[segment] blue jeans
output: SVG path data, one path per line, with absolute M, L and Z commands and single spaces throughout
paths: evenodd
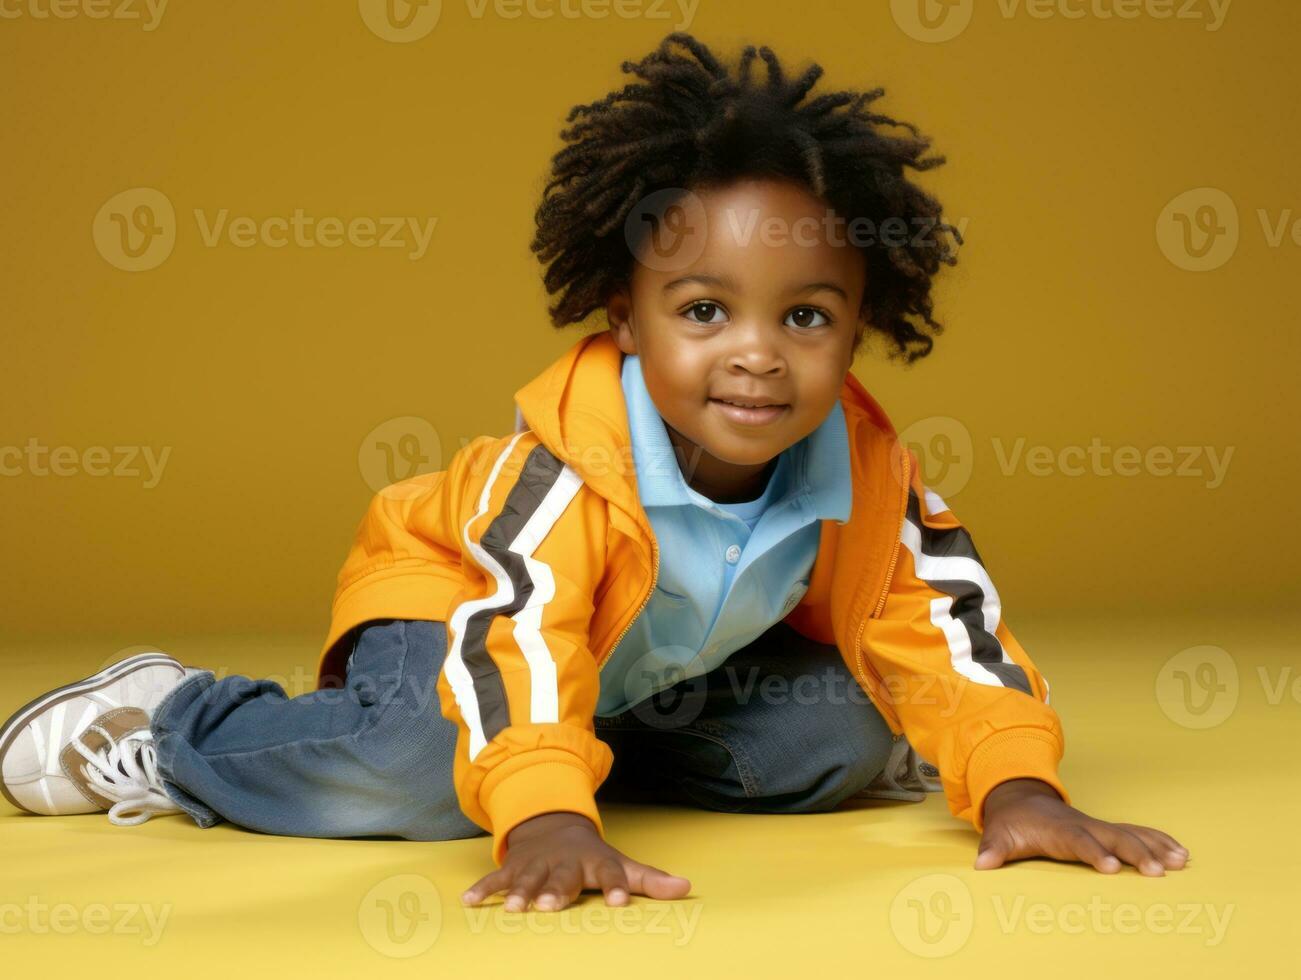
M 333 838 L 379 836 L 423 840 L 461 839 L 486 833 L 461 812 L 451 780 L 457 728 L 440 713 L 436 683 L 447 648 L 445 623 L 433 621 L 376 620 L 356 628 L 344 686 L 288 697 L 279 683 L 236 675 L 217 680 L 210 670 L 190 676 L 167 694 L 151 716 L 159 769 L 169 796 L 203 828 L 225 820 L 251 830 L 280 835 Z M 892 746 L 891 730 L 851 677 L 835 647 L 810 641 L 780 622 L 709 674 L 684 680 L 615 716 L 594 718 L 595 734 L 611 747 L 615 762 L 596 799 L 649 803 L 680 803 L 728 812 L 798 813 L 830 810 L 871 782 L 884 768 Z

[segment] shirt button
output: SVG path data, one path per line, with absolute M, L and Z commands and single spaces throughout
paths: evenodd
M 728 547 L 725 553 L 726 560 L 729 564 L 733 564 L 737 563 L 741 555 L 741 548 L 734 544 Z

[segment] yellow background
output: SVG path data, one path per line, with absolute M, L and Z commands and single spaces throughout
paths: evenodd
M 152 32 L 138 20 L 38 19 L 25 12 L 35 0 L 5 0 L 25 15 L 0 21 L 5 208 L 0 254 L 5 279 L 0 445 L 172 447 L 160 479 L 29 474 L 0 477 L 6 631 L 12 636 L 108 632 L 125 644 L 211 631 L 324 632 L 335 575 L 371 491 L 357 459 L 363 438 L 389 418 L 427 419 L 447 453 L 473 435 L 510 430 L 512 392 L 583 333 L 548 325 L 539 265 L 528 249 L 535 209 L 566 110 L 623 84 L 618 62 L 647 53 L 682 17 L 671 4 L 657 18 L 506 16 L 449 2 L 429 35 L 413 43 L 388 43 L 366 28 L 355 3 L 170 3 Z M 1033 611 L 1131 612 L 1227 605 L 1272 613 L 1291 600 L 1299 531 L 1285 510 L 1300 467 L 1289 435 L 1296 412 L 1295 241 L 1269 247 L 1256 212 L 1301 219 L 1295 172 L 1298 10 L 1292 3 L 1235 3 L 1216 32 L 1197 20 L 1003 17 L 997 3 L 977 4 L 967 30 L 944 44 L 909 38 L 884 4 L 702 3 L 688 29 L 731 57 L 742 42 L 771 43 L 789 64 L 822 63 L 825 88 L 886 86 L 880 110 L 918 124 L 950 162 L 920 178 L 967 231 L 958 266 L 941 272 L 936 314 L 948 327 L 931 357 L 908 372 L 869 352 L 854 368 L 901 428 L 934 415 L 958 420 L 973 437 L 970 479 L 951 499 L 1001 586 L 1009 621 Z M 297 208 L 312 216 L 437 218 L 428 253 L 415 262 L 399 249 L 205 246 L 194 213 L 287 217 Z M 1224 483 L 1210 490 L 1206 477 L 1005 474 L 994 446 L 1086 447 L 1095 436 L 1105 445 L 1232 447 Z M 1157 247 L 1156 218 L 1173 197 L 1204 185 L 1227 192 L 1242 218 L 1237 254 L 1216 271 L 1180 270 Z M 106 200 L 136 186 L 161 190 L 176 208 L 176 249 L 157 269 L 124 273 L 96 251 L 91 223 Z
M 670 905 L 637 898 L 628 934 L 588 894 L 566 919 L 466 915 L 455 896 L 490 868 L 484 839 L 439 843 L 291 840 L 164 817 L 127 832 L 101 817 L 3 818 L 3 903 L 148 903 L 174 913 L 157 948 L 132 935 L 48 934 L 9 915 L 1 948 L 22 973 L 84 964 L 223 977 L 458 971 L 638 976 L 801 973 L 1022 974 L 1223 976 L 1255 969 L 1295 976 L 1296 787 L 1296 519 L 1296 242 L 1270 246 L 1258 218 L 1298 220 L 1298 5 L 1237 0 L 1216 32 L 1200 20 L 1102 17 L 1115 0 L 1071 0 L 1084 18 L 1003 16 L 997 0 L 977 0 L 964 31 L 933 44 L 903 31 L 907 3 L 702 1 L 686 28 L 730 57 L 743 42 L 771 43 L 792 69 L 813 58 L 825 67 L 824 89 L 887 87 L 880 110 L 918 124 L 950 163 L 919 178 L 966 227 L 967 246 L 936 287 L 937 315 L 948 325 L 932 356 L 908 371 L 869 354 L 854 369 L 899 426 L 971 434 L 961 490 L 947 494 L 999 585 L 1008 622 L 1049 679 L 1068 742 L 1062 773 L 1078 807 L 1100 818 L 1161 827 L 1191 848 L 1191 866 L 1159 880 L 1042 860 L 974 873 L 976 835 L 933 794 L 922 804 L 859 803 L 834 813 L 789 818 L 615 806 L 605 818 L 614 842 L 632 856 L 693 878 L 692 897 Z M 396 44 L 368 29 L 356 1 L 172 0 L 151 32 L 138 21 L 37 18 L 49 0 L 0 0 L 0 70 L 2 345 L 0 452 L 6 447 L 171 447 L 160 483 L 145 490 L 143 477 L 0 475 L 4 715 L 35 695 L 153 643 L 191 663 L 309 688 L 337 571 L 375 483 L 375 438 L 436 432 L 444 455 L 474 435 L 510 431 L 513 392 L 583 334 L 549 327 L 538 265 L 528 249 L 535 209 L 567 110 L 624 84 L 618 63 L 648 53 L 679 20 L 649 17 L 475 16 L 451 1 L 425 38 Z M 437 217 L 429 252 L 417 262 L 394 249 L 204 246 L 193 215 L 290 216 L 297 207 L 313 217 Z M 1232 454 L 1222 486 L 1198 477 L 1003 473 L 998 456 L 1020 441 L 1056 454 L 1097 440 L 1109 447 L 1211 446 Z M 150 271 L 122 272 L 99 251 L 91 227 L 116 194 L 144 186 L 165 195 L 177 214 L 173 253 Z M 1215 269 L 1193 273 L 1165 256 L 1156 229 L 1166 206 L 1199 187 L 1227 196 L 1239 216 L 1237 251 Z M 1182 916 L 1185 905 L 1234 915 L 1223 944 L 1201 934 L 1070 926 L 1092 901 Z M 402 894 L 412 873 L 442 934 L 432 946 L 393 950 L 376 927 L 380 899 Z M 939 957 L 891 918 L 916 894 L 973 903 L 954 936 L 966 945 Z M 1196 715 L 1177 684 L 1208 645 L 1224 647 L 1232 665 L 1207 692 L 1215 716 Z M 1023 901 L 1058 917 L 1045 933 L 1000 927 L 997 915 Z

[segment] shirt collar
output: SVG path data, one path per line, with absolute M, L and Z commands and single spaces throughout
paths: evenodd
M 779 465 L 772 476 L 774 480 L 784 477 L 785 486 L 777 487 L 772 504 L 793 496 L 805 495 L 816 518 L 847 522 L 851 512 L 852 494 L 849 443 L 843 408 L 838 399 L 823 422 L 806 437 L 783 451 L 785 465 Z M 621 378 L 627 412 L 639 495 L 643 506 L 698 505 L 698 495 L 688 487 L 677 461 L 665 424 L 647 390 L 638 355 L 624 355 Z

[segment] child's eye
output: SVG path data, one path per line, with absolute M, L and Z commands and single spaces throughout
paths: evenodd
M 716 311 L 722 314 L 722 308 L 719 304 L 708 301 L 698 301 L 691 304 L 685 312 L 689 316 L 696 311 L 703 310 L 710 314 Z M 713 319 L 712 314 L 704 319 L 693 319 L 693 322 L 707 324 L 721 322 Z
M 822 326 L 830 323 L 829 317 L 820 310 L 812 307 L 799 307 L 788 314 L 787 323 L 792 318 L 798 318 L 798 322 L 789 325 L 804 328 Z M 811 318 L 822 317 L 822 322 L 808 322 Z

